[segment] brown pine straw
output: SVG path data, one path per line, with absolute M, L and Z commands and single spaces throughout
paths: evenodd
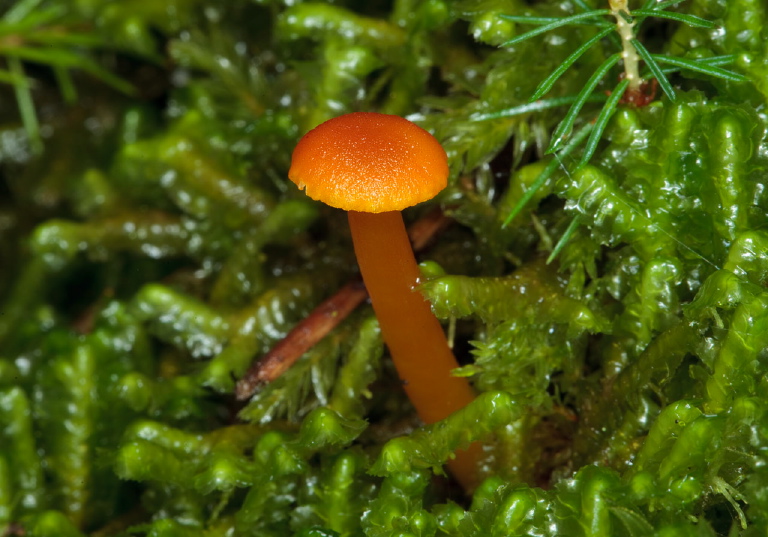
M 361 280 L 358 276 L 340 288 L 335 294 L 318 305 L 305 319 L 300 322 L 259 361 L 254 363 L 236 385 L 235 394 L 238 400 L 246 400 L 256 393 L 261 387 L 275 380 L 286 371 L 305 353 L 335 328 L 356 308 L 369 297 Z M 438 209 L 427 214 L 412 225 L 407 232 L 415 252 L 423 251 L 435 236 L 447 227 L 451 220 Z

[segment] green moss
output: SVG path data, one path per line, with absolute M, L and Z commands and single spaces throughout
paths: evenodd
M 5 68 L 0 70 L 0 164 L 0 534 L 127 536 L 456 536 L 764 535 L 768 528 L 768 398 L 768 185 L 766 8 L 760 0 L 631 2 L 623 16 L 601 1 L 431 0 L 312 2 L 251 1 L 123 2 L 21 0 L 7 5 L 0 18 Z M 355 273 L 344 215 L 307 199 L 286 177 L 293 146 L 305 131 L 331 117 L 360 109 L 406 115 L 437 135 L 450 157 L 450 186 L 434 201 L 404 213 L 410 223 L 438 205 L 454 222 L 425 250 L 422 290 L 446 325 L 465 375 L 478 391 L 477 401 L 441 422 L 421 428 L 401 389 L 369 306 L 361 306 L 289 369 L 243 404 L 232 394 L 238 377 Z M 459 491 L 442 469 L 454 451 L 478 439 L 485 444 L 484 481 L 468 496 Z M 659 77 L 660 89 L 644 102 L 622 76 L 622 51 L 639 53 L 641 77 Z M 619 20 L 633 21 L 634 41 L 613 29 Z

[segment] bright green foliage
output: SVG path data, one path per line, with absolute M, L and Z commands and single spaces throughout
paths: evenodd
M 395 438 L 384 445 L 378 458 L 369 471 L 374 475 L 391 476 L 397 474 L 408 474 L 416 469 L 431 468 L 439 474 L 441 465 L 445 463 L 457 449 L 464 449 L 472 443 L 486 437 L 492 432 L 515 420 L 520 414 L 520 408 L 507 393 L 487 391 L 469 405 L 440 422 L 426 426 L 406 437 Z
M 768 132 L 768 10 L 761 0 L 607 1 L 599 0 L 395 0 L 391 2 L 183 1 L 17 0 L 0 12 L 0 88 L 6 105 L 0 112 L 0 534 L 37 536 L 456 537 L 762 536 L 768 532 Z M 449 153 L 450 187 L 433 202 L 404 212 L 409 224 L 439 204 L 453 221 L 420 256 L 426 261 L 420 289 L 443 321 L 477 400 L 440 422 L 421 428 L 400 386 L 370 307 L 364 305 L 245 403 L 234 400 L 234 383 L 316 306 L 356 274 L 344 214 L 307 199 L 286 177 L 292 150 L 301 134 L 330 117 L 360 109 L 406 115 L 435 134 Z M 475 441 L 484 445 L 483 482 L 468 496 L 457 490 L 444 468 L 454 452 Z M 637 94 L 634 72 L 650 84 Z
M 463 375 L 476 376 L 476 385 L 485 390 L 504 390 L 513 394 L 521 402 L 537 405 L 549 405 L 552 399 L 545 393 L 555 371 L 563 374 L 565 383 L 578 377 L 582 353 L 588 334 L 607 330 L 609 326 L 606 320 L 594 314 L 582 301 L 566 296 L 564 283 L 553 268 L 538 260 L 506 277 L 491 278 L 456 276 L 442 276 L 428 281 L 421 287 L 432 303 L 437 316 L 441 318 L 475 316 L 487 324 L 487 331 L 481 340 L 474 341 L 474 363 L 459 370 Z M 515 301 L 500 302 L 497 297 L 513 292 Z
M 6 61 L 7 68 L 0 69 L 0 82 L 13 85 L 18 108 L 33 151 L 40 152 L 42 148 L 42 141 L 39 122 L 34 105 L 32 91 L 34 81 L 26 77 L 24 61 L 50 66 L 64 99 L 71 103 L 77 99 L 77 91 L 71 73 L 73 69 L 82 70 L 125 93 L 133 93 L 132 86 L 92 59 L 85 50 L 111 47 L 110 41 L 102 35 L 86 32 L 79 28 L 87 19 L 69 11 L 66 6 L 37 0 L 18 1 L 7 10 L 8 4 L 3 6 L 4 11 L 0 19 L 0 35 L 4 38 L 1 53 Z
M 375 317 L 370 317 L 361 323 L 357 340 L 347 356 L 347 360 L 339 369 L 336 383 L 327 406 L 347 418 L 362 418 L 365 413 L 365 400 L 372 398 L 372 394 L 367 387 L 375 380 L 378 373 L 383 346 L 378 323 Z

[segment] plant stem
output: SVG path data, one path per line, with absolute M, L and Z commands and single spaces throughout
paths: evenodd
M 633 29 L 635 23 L 631 19 L 630 11 L 627 4 L 627 0 L 609 0 L 610 9 L 617 22 L 617 30 L 621 38 L 623 47 L 622 58 L 624 65 L 625 79 L 629 81 L 629 92 L 635 92 L 640 91 L 642 80 L 639 74 L 639 57 L 635 48 L 632 44 L 632 40 L 635 38 Z

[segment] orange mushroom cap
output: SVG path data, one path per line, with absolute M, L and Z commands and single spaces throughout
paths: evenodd
M 323 123 L 309 132 L 301 139 L 293 152 L 289 178 L 311 198 L 344 210 L 375 213 L 400 210 L 430 199 L 446 187 L 449 172 L 446 153 L 437 140 L 424 129 L 399 116 L 367 112 L 356 112 L 337 117 Z

